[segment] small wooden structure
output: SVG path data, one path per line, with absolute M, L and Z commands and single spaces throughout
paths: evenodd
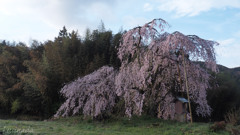
M 175 104 L 175 119 L 180 122 L 187 122 L 187 116 L 188 110 L 187 112 L 188 104 L 188 100 L 182 97 L 176 97 Z

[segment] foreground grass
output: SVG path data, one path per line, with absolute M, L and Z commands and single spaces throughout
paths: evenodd
M 91 119 L 87 120 L 82 120 L 82 117 L 72 117 L 68 118 L 63 118 L 51 121 L 27 121 L 5 120 L 0 120 L 0 134 L 4 133 L 7 134 L 28 134 L 51 135 L 55 135 L 53 134 L 62 135 L 161 135 L 204 135 L 213 135 L 217 134 L 224 135 L 230 134 L 226 131 L 211 132 L 209 128 L 210 124 L 202 123 L 198 123 L 190 124 L 182 123 L 171 121 L 166 121 L 158 119 L 147 117 L 142 117 L 138 118 L 136 117 L 129 120 L 126 118 L 116 119 L 112 119 L 105 121 L 100 122 L 98 121 L 92 121 Z

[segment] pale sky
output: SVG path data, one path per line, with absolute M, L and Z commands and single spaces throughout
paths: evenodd
M 167 30 L 168 32 L 179 31 L 187 35 L 197 35 L 202 38 L 216 41 L 221 44 L 216 48 L 217 58 L 217 63 L 231 68 L 240 66 L 240 0 L 124 0 L 44 0 L 0 0 L 0 40 L 17 41 L 15 42 L 21 41 L 27 44 L 33 39 L 43 42 L 47 40 L 52 40 L 57 36 L 60 29 L 64 26 L 70 31 L 74 30 L 78 30 L 80 36 L 84 36 L 85 31 L 87 27 L 92 30 L 97 28 L 102 19 L 106 28 L 111 30 L 116 33 L 122 28 L 127 30 L 150 21 L 155 18 L 161 18 L 167 21 L 172 26 Z

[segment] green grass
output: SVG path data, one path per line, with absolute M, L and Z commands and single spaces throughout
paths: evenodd
M 0 120 L 0 132 L 7 134 L 27 134 L 52 135 L 56 134 L 57 135 L 214 135 L 218 134 L 222 135 L 226 135 L 230 134 L 226 131 L 211 132 L 209 128 L 210 124 L 204 123 L 195 123 L 191 124 L 181 123 L 173 121 L 166 121 L 158 119 L 144 116 L 146 117 L 135 117 L 130 120 L 126 118 L 116 119 L 111 119 L 99 122 L 100 121 L 92 121 L 91 119 L 87 120 L 83 120 L 82 117 L 77 117 L 63 118 L 51 121 L 27 121 L 5 120 Z

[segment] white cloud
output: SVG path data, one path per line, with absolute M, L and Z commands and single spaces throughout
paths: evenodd
M 100 19 L 107 21 L 112 20 L 116 19 L 115 18 L 114 14 L 113 13 L 114 10 L 113 10 L 111 6 L 105 3 L 100 2 L 96 2 L 89 6 L 87 10 L 85 10 L 87 14 L 87 16 L 91 16 L 93 20 L 94 19 L 97 19 L 98 18 L 100 22 Z
M 56 31 L 58 31 L 65 25 L 69 29 L 74 30 L 78 29 L 80 34 L 82 35 L 87 27 L 95 26 L 95 27 L 99 24 L 101 19 L 104 20 L 114 20 L 113 9 L 114 5 L 116 4 L 117 0 L 101 0 L 101 2 L 98 0 L 37 0 L 0 0 L 0 19 L 1 25 L 0 27 L 1 31 L 10 32 L 15 33 L 19 32 L 21 28 L 15 26 L 18 22 L 23 28 L 23 25 L 30 25 L 24 30 L 25 37 L 19 36 L 15 37 L 11 36 L 12 40 L 24 40 L 26 43 L 28 38 L 30 34 L 34 39 L 38 33 L 42 33 L 40 28 L 36 28 L 40 25 L 44 25 L 44 28 L 47 29 L 45 34 L 42 34 L 41 40 L 49 38 L 47 33 L 53 32 L 57 34 Z M 26 36 L 26 29 L 30 32 Z M 3 35 L 4 33 L 1 32 L 0 35 Z M 10 21 L 15 23 L 9 23 Z M 26 22 L 28 24 L 22 24 Z M 8 39 L 4 36 L 3 38 Z M 39 38 L 39 36 L 36 37 Z
M 218 41 L 221 46 L 227 46 L 233 44 L 236 40 L 233 38 L 229 38 L 229 39 Z
M 45 0 L 38 1 L 28 0 L 19 0 L 17 1 L 13 0 L 9 0 L 7 1 L 1 1 L 0 4 L 0 12 L 10 17 L 22 16 L 26 16 L 30 18 L 36 18 L 43 22 L 52 27 L 59 28 L 59 25 L 63 26 L 63 24 L 69 23 L 73 19 L 69 19 L 71 14 L 72 13 L 76 13 L 76 9 L 78 8 L 78 4 L 69 5 L 68 3 L 58 0 L 49 0 L 51 1 Z M 69 7 L 72 7 L 70 8 L 70 12 L 68 11 Z
M 155 0 L 157 1 L 161 4 L 160 5 L 158 8 L 160 11 L 175 12 L 177 17 L 188 16 L 195 16 L 201 13 L 201 12 L 205 12 L 210 10 L 214 8 L 219 9 L 224 9 L 229 7 L 236 8 L 240 8 L 240 1 L 238 0 Z
M 239 50 L 240 52 L 240 43 L 237 39 L 232 38 L 224 40 L 221 41 L 217 41 L 221 44 L 215 48 L 216 50 L 217 58 L 218 62 L 224 65 L 226 65 L 231 68 L 235 67 L 239 67 L 240 65 L 240 60 L 239 62 L 240 55 Z
M 153 10 L 153 6 L 151 4 L 147 3 L 145 3 L 143 9 L 143 10 L 147 12 L 148 11 L 152 11 Z
M 146 19 L 147 18 L 140 17 L 126 16 L 123 18 L 123 22 L 126 22 L 124 27 L 130 28 L 131 29 L 135 27 L 144 25 L 146 22 L 151 21 Z
M 239 54 L 240 48 L 240 43 L 238 43 L 236 39 L 232 38 L 224 40 L 221 41 L 218 41 L 220 45 L 217 48 L 216 46 L 216 51 L 218 55 L 218 56 L 228 58 L 232 57 L 239 58 L 240 58 L 240 52 Z

